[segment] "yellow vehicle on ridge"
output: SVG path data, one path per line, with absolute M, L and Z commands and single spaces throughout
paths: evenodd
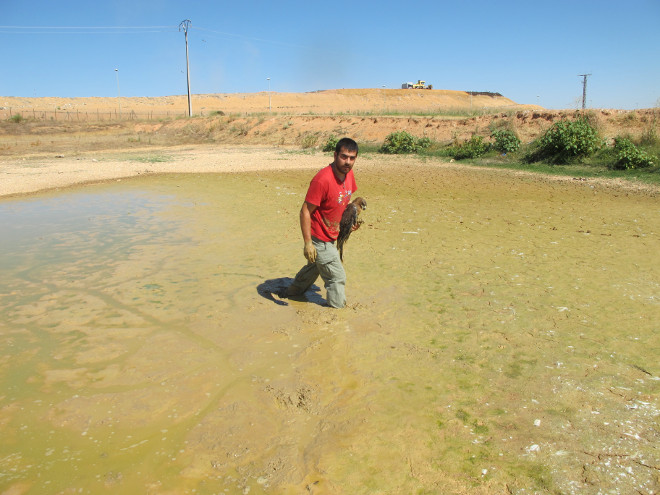
M 418 80 L 417 83 L 407 82 L 402 84 L 402 89 L 427 89 L 431 90 L 433 85 L 429 84 L 428 86 L 424 80 Z

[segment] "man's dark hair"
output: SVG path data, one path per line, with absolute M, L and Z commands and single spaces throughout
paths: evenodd
M 346 137 L 339 140 L 336 145 L 335 151 L 338 155 L 342 148 L 350 152 L 354 151 L 358 154 L 358 144 L 352 139 Z

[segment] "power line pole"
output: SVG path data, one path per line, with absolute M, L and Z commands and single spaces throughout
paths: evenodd
M 114 70 L 116 74 L 117 86 L 118 101 L 119 109 L 119 120 L 121 120 L 122 115 L 121 111 L 121 107 L 120 88 L 119 83 L 118 68 L 115 68 Z
M 190 88 L 190 77 L 189 64 L 188 41 L 188 37 L 187 37 L 189 25 L 190 25 L 191 21 L 186 19 L 180 23 L 179 27 L 179 31 L 184 30 L 186 49 L 186 56 L 187 78 L 187 85 L 188 103 L 189 117 L 193 116 L 192 115 L 191 95 Z
M 582 106 L 583 111 L 586 107 L 586 101 L 587 81 L 587 77 L 592 75 L 590 74 L 582 74 L 577 76 L 582 77 L 583 77 L 583 87 Z

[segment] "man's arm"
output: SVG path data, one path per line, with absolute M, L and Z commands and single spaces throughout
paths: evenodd
M 314 263 L 316 259 L 317 253 L 311 239 L 311 216 L 317 208 L 317 206 L 304 201 L 300 211 L 300 222 L 301 230 L 304 242 L 304 256 L 310 263 Z

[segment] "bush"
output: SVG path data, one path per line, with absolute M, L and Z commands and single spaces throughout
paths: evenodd
M 548 159 L 553 162 L 558 163 L 564 163 L 574 157 L 588 156 L 596 152 L 602 146 L 602 142 L 595 128 L 585 119 L 581 119 L 574 121 L 565 121 L 557 122 L 539 139 L 539 146 L 536 152 L 538 156 L 533 159 Z
M 430 146 L 431 142 L 429 138 L 424 138 L 418 139 L 405 131 L 393 132 L 387 136 L 383 145 L 379 151 L 383 153 L 391 154 L 414 153 L 427 148 Z
M 424 138 L 419 138 L 416 143 L 418 150 L 424 150 L 429 149 L 432 143 L 431 139 L 427 137 L 422 137 Z
M 387 136 L 383 145 L 381 148 L 381 152 L 391 154 L 410 153 L 414 153 L 416 149 L 415 137 L 405 131 L 391 133 Z
M 519 149 L 521 142 L 514 132 L 509 130 L 496 130 L 491 133 L 491 137 L 494 141 L 493 148 L 500 152 L 505 153 L 511 153 L 516 151 Z
M 20 114 L 14 114 L 16 115 L 12 115 L 8 120 L 14 123 L 21 123 L 24 119 L 22 115 Z
M 322 151 L 325 152 L 332 152 L 334 153 L 337 144 L 339 140 L 336 136 L 332 135 L 330 135 L 325 145 L 323 146 Z
M 621 170 L 625 169 L 646 168 L 653 166 L 653 161 L 655 157 L 636 147 L 630 139 L 621 137 L 616 137 L 614 145 L 614 149 L 618 160 L 613 164 L 612 168 Z
M 483 142 L 483 137 L 474 135 L 467 141 L 454 147 L 453 152 L 454 158 L 458 160 L 468 158 L 474 158 L 484 155 L 490 148 L 490 144 Z

